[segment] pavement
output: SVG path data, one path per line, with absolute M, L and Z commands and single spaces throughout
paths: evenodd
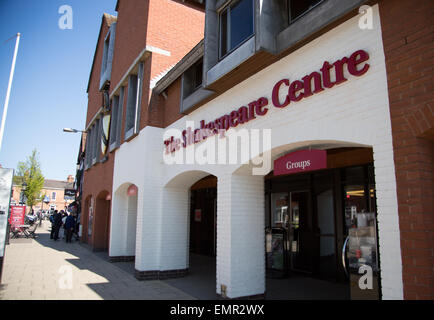
M 78 242 L 67 243 L 63 240 L 54 241 L 49 239 L 50 225 L 49 221 L 43 221 L 42 226 L 38 227 L 36 239 L 21 238 L 17 239 L 10 239 L 10 244 L 6 246 L 0 289 L 0 300 L 193 300 L 197 298 L 163 281 L 138 281 L 131 272 L 126 271 L 119 263 L 111 263 L 100 254 L 96 254 L 84 245 Z

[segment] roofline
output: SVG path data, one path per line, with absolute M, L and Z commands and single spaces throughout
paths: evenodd
M 204 41 L 203 39 L 188 53 L 163 77 L 156 83 L 154 89 L 157 94 L 161 94 L 168 87 L 177 79 L 189 68 L 201 58 L 203 57 L 204 51 Z

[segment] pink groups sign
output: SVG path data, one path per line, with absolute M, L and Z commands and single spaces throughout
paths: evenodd
M 301 150 L 286 155 L 274 161 L 274 176 L 281 175 L 292 174 L 296 173 L 312 171 L 327 168 L 327 152 L 324 150 Z

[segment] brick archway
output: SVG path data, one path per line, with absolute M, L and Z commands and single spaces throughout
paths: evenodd
M 110 214 L 111 206 L 110 195 L 108 191 L 102 191 L 96 198 L 94 212 L 94 225 L 93 229 L 94 233 L 93 238 L 93 251 L 107 251 L 109 247 L 110 219 Z

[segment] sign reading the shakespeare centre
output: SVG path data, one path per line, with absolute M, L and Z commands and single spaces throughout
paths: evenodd
M 274 85 L 271 95 L 271 101 L 274 107 L 279 108 L 284 108 L 294 103 L 349 80 L 344 75 L 347 69 L 349 74 L 358 77 L 364 75 L 368 70 L 370 66 L 367 62 L 369 59 L 369 54 L 363 50 L 357 50 L 348 57 L 344 57 L 332 63 L 325 61 L 319 71 L 315 71 L 305 76 L 298 80 L 291 81 L 286 78 L 279 81 Z M 171 154 L 182 148 L 201 142 L 212 136 L 217 135 L 224 137 L 226 131 L 237 126 L 266 115 L 268 111 L 269 101 L 268 97 L 260 97 L 260 98 L 236 109 L 208 123 L 204 120 L 200 120 L 200 128 L 195 129 L 190 127 L 183 131 L 180 139 L 172 136 L 168 139 L 164 140 L 165 150 L 165 154 Z M 286 93 L 283 99 L 281 93 Z

